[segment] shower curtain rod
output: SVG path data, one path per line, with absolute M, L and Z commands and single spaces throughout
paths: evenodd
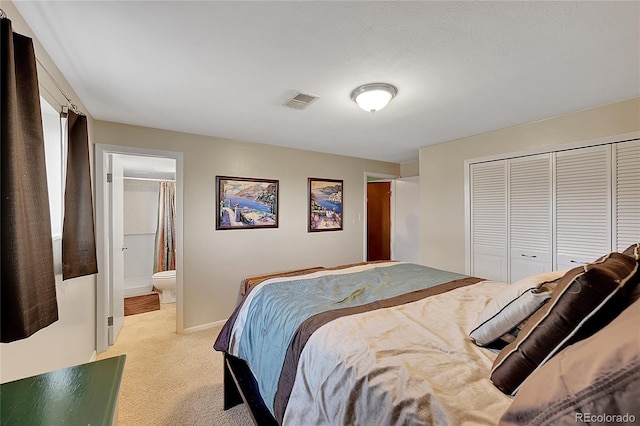
M 174 179 L 151 178 L 135 177 L 128 177 L 124 176 L 123 179 L 132 180 L 152 181 L 165 182 L 176 182 L 176 180 Z
M 39 66 L 44 70 L 60 93 L 62 94 L 67 101 L 68 105 L 62 106 L 62 113 L 67 113 L 67 108 L 72 110 L 74 112 L 79 115 L 86 115 L 80 111 L 78 107 L 73 103 L 71 99 L 63 90 L 55 79 L 39 59 L 36 55 L 36 61 Z M 7 15 L 4 10 L 0 9 L 0 19 L 9 19 Z

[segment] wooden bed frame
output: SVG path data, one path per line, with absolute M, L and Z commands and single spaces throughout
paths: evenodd
M 278 425 L 278 423 L 266 406 L 259 392 L 257 383 L 253 375 L 246 362 L 241 359 L 228 354 L 224 352 L 224 411 L 244 402 L 248 409 L 253 421 L 256 425 L 265 426 Z

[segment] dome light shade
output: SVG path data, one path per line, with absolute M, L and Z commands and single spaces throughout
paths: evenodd
M 351 99 L 365 111 L 373 113 L 384 108 L 397 93 L 397 88 L 389 84 L 383 83 L 373 83 L 360 86 L 351 92 Z

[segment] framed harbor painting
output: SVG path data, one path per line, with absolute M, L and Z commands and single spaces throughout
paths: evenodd
M 217 195 L 216 216 L 216 230 L 235 229 L 264 228 L 278 228 L 278 191 L 279 181 L 275 180 L 220 176 L 216 176 L 216 191 Z
M 343 181 L 339 180 L 312 178 L 308 178 L 309 213 L 308 232 L 334 231 L 343 229 Z

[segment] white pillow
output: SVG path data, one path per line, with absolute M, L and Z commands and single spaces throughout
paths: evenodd
M 562 277 L 567 271 L 563 270 L 544 273 L 521 279 L 505 288 L 491 300 L 480 314 L 475 327 L 469 334 L 471 338 L 477 345 L 484 346 L 496 340 L 528 318 L 532 314 L 550 298 L 551 292 L 540 288 L 544 284 L 554 281 Z

